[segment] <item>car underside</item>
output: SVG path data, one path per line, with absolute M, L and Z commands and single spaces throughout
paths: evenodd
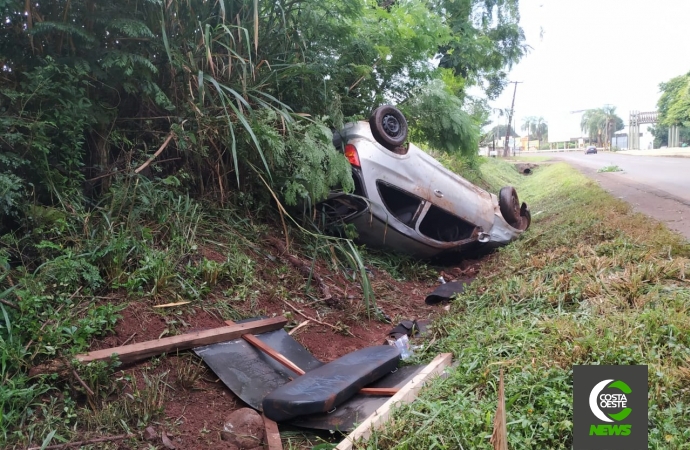
M 423 258 L 428 258 L 447 253 L 465 252 L 482 247 L 491 248 L 509 243 L 530 226 L 530 215 L 526 204 L 520 205 L 514 187 L 504 187 L 498 197 L 478 187 L 442 166 L 438 161 L 412 143 L 405 143 L 407 126 L 401 113 L 389 105 L 376 109 L 370 120 L 347 124 L 335 137 L 334 144 L 343 150 L 351 164 L 355 188 L 353 193 L 333 192 L 320 208 L 330 223 L 348 223 L 356 229 L 358 242 L 373 247 L 381 247 Z

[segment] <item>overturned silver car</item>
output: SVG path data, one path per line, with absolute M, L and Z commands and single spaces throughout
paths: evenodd
M 407 124 L 401 112 L 392 106 L 382 106 L 375 110 L 370 120 L 347 124 L 344 129 L 334 135 L 334 145 L 343 150 L 351 164 L 355 188 L 353 193 L 333 192 L 321 207 L 330 223 L 340 222 L 354 225 L 358 234 L 357 241 L 371 247 L 383 247 L 422 258 L 429 258 L 452 252 L 461 252 L 488 247 L 504 245 L 518 238 L 530 226 L 530 213 L 525 203 L 520 204 L 515 188 L 503 187 L 498 196 L 485 191 L 445 168 L 431 156 L 412 144 L 405 144 L 407 137 Z

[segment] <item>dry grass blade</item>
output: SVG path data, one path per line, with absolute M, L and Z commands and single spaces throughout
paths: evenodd
M 498 398 L 498 403 L 494 420 L 494 427 L 490 442 L 493 446 L 493 450 L 508 450 L 507 441 L 508 440 L 507 436 L 506 413 L 505 408 L 504 385 L 504 378 L 503 369 L 501 369 L 500 374 Z

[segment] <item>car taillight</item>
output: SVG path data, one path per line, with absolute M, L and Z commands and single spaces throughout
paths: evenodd
M 351 144 L 347 144 L 345 147 L 344 154 L 350 163 L 352 165 L 356 167 L 361 167 L 360 160 L 355 146 Z

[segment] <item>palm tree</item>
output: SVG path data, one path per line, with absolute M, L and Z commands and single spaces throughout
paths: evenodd
M 581 119 L 581 130 L 588 135 L 590 142 L 595 141 L 597 145 L 600 145 L 604 127 L 606 121 L 606 117 L 601 108 L 593 109 L 586 110 Z
M 523 119 L 523 123 L 521 128 L 522 130 L 527 132 L 528 142 L 529 140 L 530 135 L 535 133 L 535 123 L 536 123 L 538 119 L 536 117 L 532 116 L 528 116 Z
M 541 143 L 542 139 L 548 132 L 548 125 L 544 118 L 540 116 L 535 119 L 534 129 L 538 139 L 539 143 L 539 147 L 541 147 Z
M 614 132 L 622 128 L 622 119 L 616 115 L 614 106 L 607 105 L 601 108 L 586 110 L 581 119 L 581 130 L 589 136 L 590 142 L 596 138 L 597 145 L 605 144 L 609 144 Z

